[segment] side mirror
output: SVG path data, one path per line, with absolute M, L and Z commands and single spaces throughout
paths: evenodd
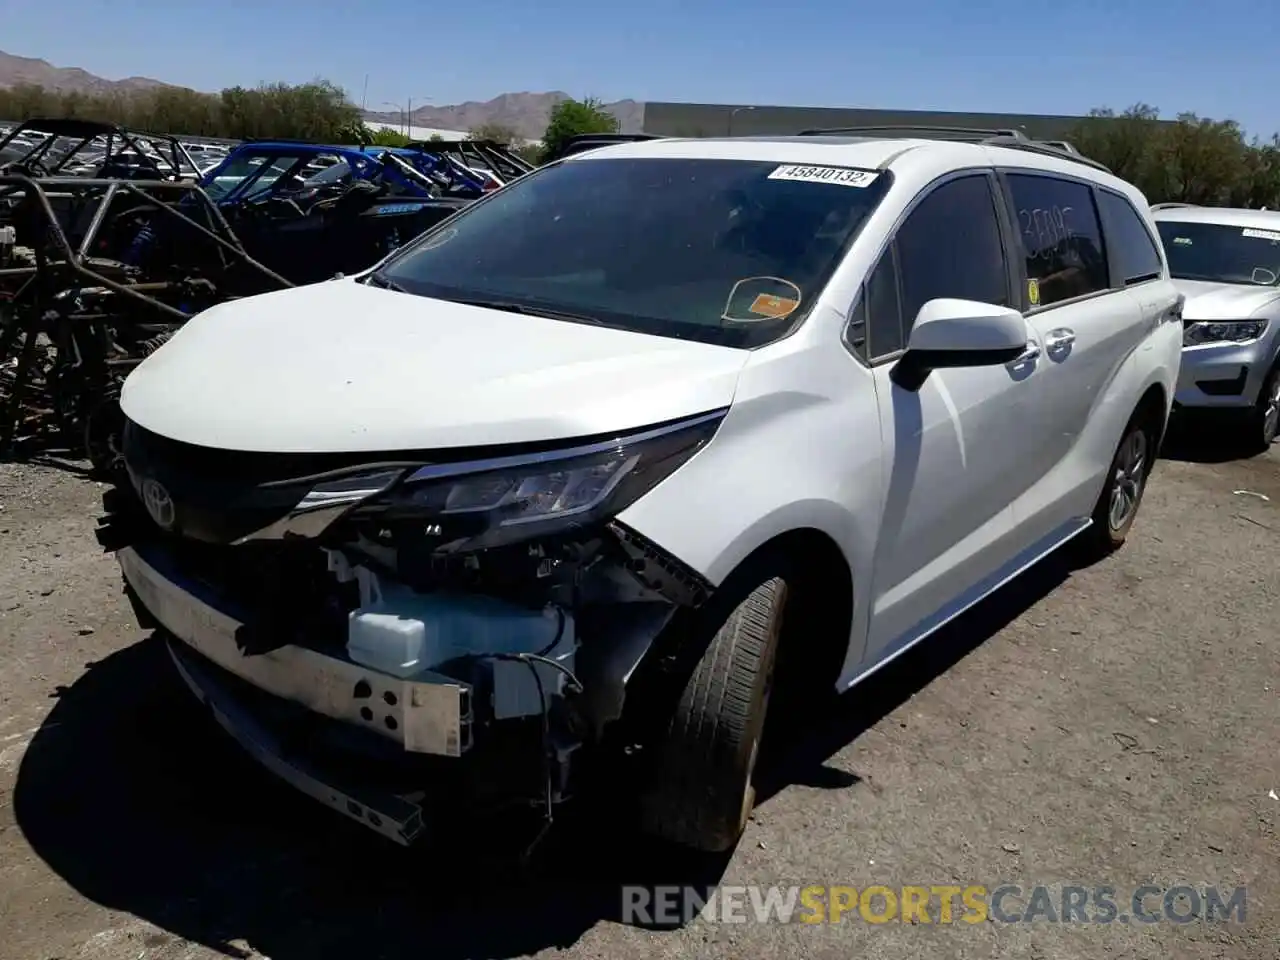
M 932 370 L 961 367 L 996 366 L 1013 362 L 1026 351 L 1028 339 L 1026 322 L 1019 310 L 976 301 L 941 298 L 926 302 L 917 313 L 906 350 L 891 372 L 892 380 L 902 388 L 914 392 L 919 390 Z

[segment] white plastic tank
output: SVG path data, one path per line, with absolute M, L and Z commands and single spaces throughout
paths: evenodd
M 348 568 L 360 586 L 361 606 L 349 614 L 347 653 L 353 661 L 374 670 L 407 679 L 463 656 L 490 656 L 494 716 L 499 719 L 531 715 L 542 710 L 550 696 L 562 691 L 576 651 L 572 614 L 551 606 L 534 610 L 482 595 L 451 593 L 419 593 L 405 586 L 381 580 L 365 567 Z M 534 654 L 559 664 L 563 670 L 544 662 L 503 659 L 506 654 Z

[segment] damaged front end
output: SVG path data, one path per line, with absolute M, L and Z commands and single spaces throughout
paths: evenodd
M 711 588 L 700 576 L 615 519 L 618 513 L 661 482 L 709 441 L 724 415 L 719 411 L 619 436 L 517 449 L 431 452 L 420 457 L 246 453 L 183 444 L 128 423 L 124 447 L 133 491 L 115 490 L 98 538 L 118 559 L 140 619 L 163 628 L 181 675 L 227 729 L 264 764 L 305 792 L 401 844 L 418 839 L 438 808 L 531 803 L 550 811 L 574 790 L 581 763 L 624 716 L 629 683 L 679 609 L 700 606 Z

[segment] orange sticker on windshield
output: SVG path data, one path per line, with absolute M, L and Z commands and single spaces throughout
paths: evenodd
M 768 294 L 760 294 L 755 299 L 749 309 L 752 313 L 776 319 L 787 316 L 799 306 L 799 300 Z

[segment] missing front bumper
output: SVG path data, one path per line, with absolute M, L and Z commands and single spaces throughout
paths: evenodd
M 144 555 L 138 547 L 125 547 L 116 554 L 125 579 L 147 611 L 174 637 L 216 665 L 260 690 L 299 705 L 318 714 L 374 732 L 413 753 L 460 758 L 472 745 L 472 687 L 442 675 L 409 681 L 375 671 L 337 655 L 290 643 L 259 653 L 245 654 L 237 640 L 245 624 L 198 585 L 184 582 L 166 567 L 162 555 Z
M 168 644 L 170 654 L 180 675 L 197 698 L 208 707 L 219 725 L 264 768 L 301 792 L 403 846 L 418 842 L 425 833 L 422 807 L 410 798 L 341 782 L 330 772 L 323 772 L 311 761 L 297 752 L 289 750 L 283 738 L 243 700 L 239 698 L 209 669 L 183 648 L 183 644 L 171 639 Z

